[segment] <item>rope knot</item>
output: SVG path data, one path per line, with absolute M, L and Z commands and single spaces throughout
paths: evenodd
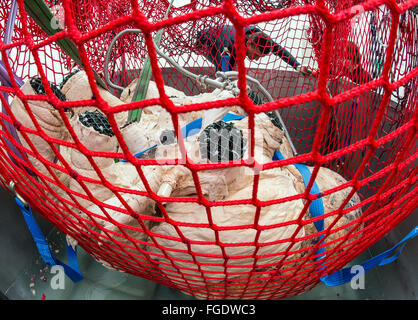
M 20 131 L 21 126 L 22 126 L 21 122 L 20 122 L 17 120 L 16 119 L 13 123 L 14 127 L 18 130 Z
M 69 173 L 69 174 L 73 179 L 77 180 L 79 176 L 79 173 L 73 169 L 71 169 Z
M 139 214 L 137 212 L 133 212 L 132 214 L 131 212 L 131 216 L 135 219 L 138 220 L 139 218 Z

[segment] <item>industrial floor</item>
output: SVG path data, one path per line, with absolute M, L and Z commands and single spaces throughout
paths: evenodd
M 36 248 L 21 214 L 11 195 L 5 191 L 0 191 L 0 198 L 2 208 L 0 219 L 0 292 L 9 299 L 28 300 L 39 300 L 43 298 L 50 300 L 132 300 L 185 300 L 194 298 L 175 290 L 142 278 L 107 269 L 97 262 L 81 248 L 78 248 L 78 257 L 81 270 L 84 278 L 81 282 L 74 284 L 69 278 L 65 278 L 65 289 L 51 289 L 51 275 L 49 268 L 42 260 Z M 365 274 L 365 289 L 353 290 L 349 284 L 333 287 L 327 287 L 321 284 L 309 292 L 289 299 L 330 300 L 364 300 L 407 299 L 416 300 L 418 291 L 418 277 L 415 266 L 417 261 L 418 241 L 413 240 L 408 243 L 399 259 L 389 265 L 377 267 Z M 409 232 L 413 225 L 417 225 L 418 215 L 414 212 L 386 237 L 355 259 L 352 264 L 360 263 L 390 248 L 400 240 Z M 55 257 L 65 262 L 65 239 L 64 235 L 35 212 L 34 216 L 52 246 Z

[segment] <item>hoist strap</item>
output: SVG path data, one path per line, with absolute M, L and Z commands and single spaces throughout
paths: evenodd
M 318 186 L 315 180 L 309 193 L 318 197 L 310 203 L 309 210 L 312 218 L 321 217 L 324 213 L 324 207 L 322 197 Z M 311 177 L 311 173 L 307 166 L 302 164 L 293 164 L 302 176 L 306 188 L 308 185 Z M 314 224 L 318 232 L 322 232 L 324 229 L 324 219 L 320 219 L 316 221 L 315 220 Z M 283 160 L 285 159 L 280 150 L 276 150 L 273 156 L 273 160 Z M 322 254 L 326 250 L 322 247 L 317 250 L 316 254 Z M 314 259 L 316 260 L 323 259 L 326 255 L 322 255 Z M 324 235 L 319 236 L 319 242 L 321 242 Z M 324 268 L 323 265 L 320 269 L 320 270 Z
M 67 253 L 68 265 L 63 263 L 54 257 L 52 253 L 49 245 L 46 239 L 35 220 L 32 213 L 31 209 L 29 205 L 25 206 L 19 198 L 15 197 L 16 202 L 20 208 L 26 223 L 33 238 L 35 242 L 39 252 L 44 262 L 50 266 L 59 265 L 63 267 L 66 275 L 74 282 L 80 282 L 83 278 L 79 266 L 77 256 L 77 248 L 73 249 L 71 245 L 67 244 Z
M 368 271 L 376 266 L 382 266 L 392 262 L 396 260 L 400 255 L 408 240 L 415 238 L 418 234 L 418 226 L 415 226 L 411 232 L 400 241 L 400 242 L 390 249 L 360 264 L 358 264 L 364 268 L 364 272 Z M 322 277 L 321 280 L 325 285 L 330 286 L 336 286 L 350 282 L 356 274 L 352 272 L 352 265 L 339 270 L 329 275 Z M 400 250 L 395 254 L 391 256 L 391 255 L 399 246 Z

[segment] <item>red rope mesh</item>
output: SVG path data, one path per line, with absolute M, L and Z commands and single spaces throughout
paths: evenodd
M 325 272 L 330 273 L 342 267 L 385 235 L 417 207 L 417 145 L 416 135 L 418 123 L 417 102 L 418 47 L 416 0 L 326 1 L 281 1 L 253 0 L 231 1 L 193 0 L 182 6 L 173 5 L 164 21 L 169 1 L 88 0 L 46 1 L 65 25 L 65 30 L 49 38 L 25 12 L 23 0 L 18 0 L 19 9 L 11 43 L 0 42 L 2 59 L 9 75 L 14 73 L 24 81 L 38 75 L 42 80 L 47 94 L 23 95 L 14 81 L 11 88 L 2 83 L 1 144 L 0 153 L 1 183 L 5 188 L 11 180 L 16 182 L 18 191 L 31 206 L 65 233 L 74 237 L 84 249 L 108 266 L 164 284 L 200 298 L 215 299 L 278 299 L 296 295 L 314 287 Z M 248 113 L 250 155 L 254 154 L 255 114 L 279 108 L 299 156 L 262 165 L 245 159 L 239 165 L 265 170 L 305 161 L 314 167 L 309 185 L 297 194 L 263 201 L 260 175 L 254 174 L 254 186 L 251 198 L 225 201 L 211 201 L 205 198 L 199 176 L 202 171 L 233 166 L 227 163 L 196 164 L 189 160 L 180 164 L 192 173 L 197 195 L 189 197 L 162 197 L 157 195 L 144 171 L 147 166 L 160 165 L 156 159 L 137 159 L 129 151 L 118 128 L 116 117 L 123 111 L 159 104 L 171 114 L 174 128 L 178 127 L 180 114 L 214 107 L 239 105 Z M 239 87 L 243 93 L 246 84 L 245 73 L 259 80 L 276 101 L 255 105 L 245 94 L 222 101 L 177 106 L 166 96 L 111 107 L 94 82 L 93 70 L 104 76 L 105 56 L 110 42 L 121 30 L 138 27 L 143 33 L 125 35 L 116 42 L 108 67 L 112 82 L 124 87 L 137 77 L 149 53 L 154 79 L 160 91 L 167 85 L 191 95 L 207 91 L 157 57 L 151 38 L 163 27 L 161 48 L 179 64 L 196 73 L 214 78 L 214 67 L 193 51 L 193 37 L 199 30 L 232 23 L 237 31 L 237 62 L 233 70 L 239 71 Z M 77 108 L 93 105 L 106 115 L 120 145 L 119 152 L 94 151 L 81 143 L 71 124 L 66 108 Z M 320 70 L 319 78 L 303 77 L 273 54 L 255 62 L 244 61 L 245 50 L 243 28 L 252 24 L 262 25 L 274 39 L 306 65 Z M 86 100 L 60 101 L 47 83 L 59 85 L 72 69 L 74 63 L 52 40 L 70 38 L 77 46 L 94 95 Z M 312 231 L 314 219 L 308 214 L 310 204 L 315 198 L 309 193 L 321 167 L 332 169 L 348 181 L 321 191 L 322 197 L 331 196 L 342 190 L 348 191 L 340 206 L 327 211 L 322 218 L 330 218 L 323 232 Z M 99 165 L 100 159 L 125 159 L 132 163 L 145 188 L 141 190 L 113 185 Z M 33 116 L 32 101 L 51 103 L 73 139 L 68 140 L 49 136 Z M 217 207 L 253 205 L 252 222 L 239 225 L 218 225 L 215 220 Z M 295 219 L 263 225 L 262 209 L 273 205 L 287 204 L 303 199 L 303 207 Z M 193 221 L 179 221 L 171 217 L 164 203 L 200 204 L 204 218 Z M 96 173 L 96 178 L 89 177 L 71 167 L 61 153 L 64 147 L 79 150 Z M 155 201 L 158 214 L 154 216 L 135 211 L 122 195 L 127 193 L 149 197 Z M 19 97 L 34 126 L 25 127 L 9 106 L 14 97 Z M 93 190 L 94 185 L 103 185 L 121 202 L 122 208 L 98 200 Z M 240 242 L 227 242 L 224 233 L 254 229 L 253 237 Z M 41 150 L 37 150 L 35 137 L 42 137 L 57 159 L 46 159 Z M 111 209 L 138 220 L 137 226 L 121 223 L 112 218 Z M 262 235 L 272 230 L 278 232 L 291 227 L 291 235 L 283 238 L 266 239 Z M 12 0 L 0 3 L 0 21 L 7 21 Z M 198 233 L 211 231 L 212 236 L 198 240 L 189 237 L 191 228 Z M 317 249 L 325 247 L 325 269 L 319 269 Z M 167 222 L 174 232 L 158 233 L 152 227 Z M 76 190 L 62 182 L 63 175 L 78 183 Z M 363 214 L 352 221 L 343 218 L 357 210 Z M 85 202 L 96 205 L 97 211 L 86 210 Z M 20 134 L 20 142 L 9 130 L 13 126 Z M 264 250 L 274 246 L 283 248 L 273 253 Z M 0 36 L 4 39 L 5 27 L 5 22 L 0 27 Z M 13 153 L 12 146 L 22 152 L 22 157 Z M 324 242 L 317 242 L 319 234 L 324 236 Z M 40 172 L 36 160 L 45 167 Z M 231 248 L 240 254 L 230 256 Z M 358 194 L 359 201 L 350 202 Z M 180 142 L 181 153 L 186 151 Z M 217 247 L 216 253 L 208 249 Z M 182 161 L 177 156 L 174 163 Z

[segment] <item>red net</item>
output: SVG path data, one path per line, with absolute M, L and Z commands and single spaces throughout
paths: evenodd
M 63 30 L 48 36 L 25 11 L 26 1 L 3 0 L 0 5 L 1 67 L 1 181 L 4 187 L 14 180 L 18 192 L 32 207 L 106 266 L 149 279 L 203 299 L 277 299 L 297 295 L 316 286 L 322 276 L 338 270 L 384 236 L 417 207 L 417 113 L 418 35 L 417 0 L 331 1 L 210 0 L 170 1 L 87 0 L 45 1 L 57 18 L 50 25 L 62 24 Z M 205 115 L 204 110 L 228 106 L 228 112 L 244 115 L 244 119 L 231 122 L 245 140 L 245 151 L 238 161 L 208 161 L 202 158 L 201 139 L 191 138 L 167 146 L 159 140 L 163 131 L 174 129 L 178 138 L 182 126 Z M 236 31 L 235 43 L 228 43 L 237 60 L 229 67 L 237 73 L 239 95 L 201 85 L 159 55 L 152 41 L 159 30 L 163 30 L 160 49 L 185 70 L 214 80 L 218 66 L 203 56 L 196 46 L 196 36 L 206 30 L 218 30 L 209 34 L 209 40 L 215 42 L 224 35 L 215 27 L 233 25 Z M 319 77 L 302 75 L 277 54 L 269 54 L 258 60 L 246 59 L 245 32 L 250 25 L 256 25 L 284 48 L 303 65 L 319 71 Z M 148 56 L 152 67 L 151 82 L 146 100 L 131 102 L 134 79 L 138 78 Z M 77 47 L 84 70 L 76 73 L 74 60 L 56 44 L 60 39 L 70 39 Z M 310 205 L 317 197 L 310 194 L 315 180 L 323 202 L 324 216 L 313 218 Z M 304 162 L 313 173 L 307 187 L 295 165 Z M 289 136 L 264 113 L 279 110 Z M 109 91 L 96 85 L 93 70 L 102 78 L 109 72 L 109 81 L 121 89 L 109 85 Z M 143 109 L 140 124 L 126 123 L 127 113 L 138 108 Z M 285 160 L 272 161 L 273 151 L 279 149 L 285 155 Z M 140 29 L 135 33 L 127 33 L 111 43 L 120 32 L 127 29 Z M 153 149 L 139 157 L 133 155 L 149 147 Z M 324 221 L 323 232 L 315 227 L 317 221 Z M 257 80 L 261 87 L 246 79 L 245 74 Z M 18 9 L 13 20 L 13 7 Z

